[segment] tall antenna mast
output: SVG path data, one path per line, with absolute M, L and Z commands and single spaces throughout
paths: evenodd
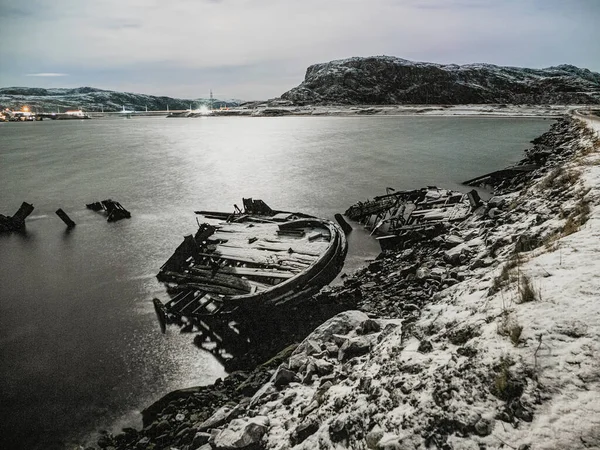
M 211 88 L 210 93 L 210 110 L 213 110 L 213 93 Z

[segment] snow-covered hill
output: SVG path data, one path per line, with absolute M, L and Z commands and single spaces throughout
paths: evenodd
M 444 65 L 426 62 L 414 62 L 399 58 L 386 56 L 358 57 L 312 65 L 307 69 L 305 80 L 297 87 L 283 94 L 282 98 L 297 104 L 464 104 L 499 103 L 522 104 L 600 104 L 600 74 L 570 65 L 563 65 L 541 69 L 505 67 L 488 64 Z
M 170 110 L 182 110 L 192 108 L 197 108 L 201 105 L 209 105 L 210 99 L 183 99 L 160 96 L 105 90 L 90 87 L 68 88 L 56 88 L 48 89 L 24 87 L 9 87 L 0 89 L 0 108 L 18 109 L 26 105 L 33 110 L 41 112 L 63 112 L 68 109 L 81 109 L 87 112 L 114 111 L 120 111 L 124 107 L 129 110 L 144 111 L 162 111 L 167 110 L 167 105 Z M 214 100 L 212 105 L 216 108 L 223 106 L 237 106 L 238 102 L 230 101 Z

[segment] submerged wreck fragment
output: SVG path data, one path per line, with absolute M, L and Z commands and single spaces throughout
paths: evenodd
M 403 246 L 419 240 L 430 239 L 442 233 L 450 223 L 463 220 L 470 215 L 472 211 L 481 205 L 481 201 L 477 191 L 473 190 L 466 194 L 436 187 L 428 187 L 415 190 L 398 191 L 388 188 L 386 194 L 365 202 L 359 202 L 351 206 L 345 213 L 348 218 L 364 224 L 372 233 L 376 234 L 382 250 Z
M 107 221 L 110 222 L 117 221 L 126 218 L 130 218 L 131 216 L 130 212 L 125 209 L 119 202 L 114 201 L 110 199 L 99 202 L 94 202 L 86 205 L 87 208 L 97 212 L 101 211 L 105 211 L 107 215 Z
M 31 213 L 34 209 L 33 205 L 23 202 L 20 207 L 18 211 L 12 216 L 5 216 L 0 213 L 0 232 L 7 232 L 23 230 L 25 227 L 25 220 Z
M 168 284 L 172 298 L 164 305 L 158 298 L 153 300 L 163 333 L 167 324 L 176 323 L 185 331 L 202 330 L 215 321 L 227 321 L 233 316 L 280 306 L 306 298 L 333 280 L 341 270 L 347 250 L 346 238 L 340 227 L 332 221 L 316 218 L 305 214 L 274 211 L 261 200 L 244 199 L 244 210 L 235 206 L 235 213 L 196 211 L 207 222 L 200 224 L 196 235 L 188 235 L 159 271 L 158 279 Z

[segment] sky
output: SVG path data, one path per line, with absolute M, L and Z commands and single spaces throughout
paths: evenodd
M 185 98 L 207 98 L 211 89 L 216 97 L 255 100 L 276 97 L 302 82 L 307 67 L 312 64 L 355 56 L 389 55 L 417 61 L 463 64 L 481 62 L 503 65 L 539 68 L 562 64 L 571 64 L 600 72 L 600 0 L 153 0 L 30 0 L 24 1 L 0 0 L 0 86 L 59 87 L 91 86 L 106 89 Z

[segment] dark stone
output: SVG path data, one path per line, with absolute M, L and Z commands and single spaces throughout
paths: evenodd
M 370 319 L 368 319 L 363 322 L 362 322 L 357 330 L 357 333 L 360 334 L 364 335 L 381 331 L 381 326 L 376 320 Z
M 109 446 L 112 442 L 111 436 L 108 434 L 103 434 L 98 438 L 97 443 L 97 445 L 101 448 L 105 448 Z
M 475 328 L 471 326 L 465 326 L 465 327 L 454 330 L 448 334 L 448 338 L 451 343 L 455 345 L 463 345 L 474 337 L 479 335 L 479 331 Z
M 307 438 L 313 434 L 319 429 L 319 425 L 317 421 L 311 418 L 307 418 L 297 426 L 293 433 L 292 438 L 292 444 L 297 445 L 303 442 Z
M 369 352 L 371 343 L 367 338 L 363 337 L 359 337 L 346 340 L 339 350 L 338 356 L 338 360 L 344 362 L 352 358 L 363 355 Z
M 460 347 L 456 349 L 458 355 L 470 358 L 476 355 L 477 354 L 477 350 L 475 348 L 471 347 L 463 346 L 465 347 Z
M 208 443 L 209 439 L 212 435 L 210 433 L 202 432 L 197 432 L 194 436 L 194 437 L 191 444 L 192 448 L 196 448 Z
M 417 351 L 421 353 L 428 353 L 432 351 L 433 351 L 433 347 L 429 339 L 425 339 L 420 341 Z
M 157 434 L 160 434 L 170 429 L 171 427 L 168 421 L 163 419 L 156 424 L 155 429 Z
M 278 387 L 284 386 L 289 384 L 290 382 L 297 381 L 296 373 L 284 367 L 279 367 L 275 375 L 273 384 Z

